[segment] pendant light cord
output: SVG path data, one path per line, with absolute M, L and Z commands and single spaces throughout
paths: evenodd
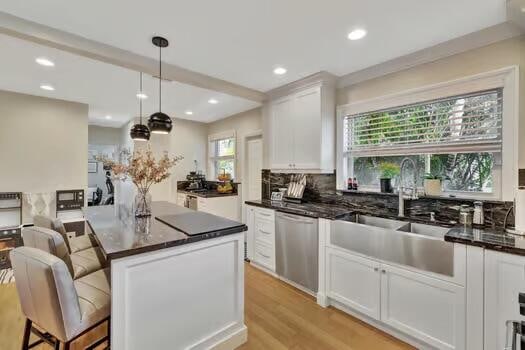
M 143 74 L 141 71 L 140 76 L 140 91 L 141 97 L 139 99 L 140 118 L 140 123 L 142 126 L 142 103 L 143 95 L 142 97 L 143 91 Z
M 162 46 L 159 46 L 159 112 L 161 112 L 161 108 L 162 102 L 161 104 L 162 96 L 162 91 L 161 87 L 162 79 Z

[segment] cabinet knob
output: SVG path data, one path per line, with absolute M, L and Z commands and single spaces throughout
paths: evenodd
M 384 274 L 386 274 L 386 270 L 383 269 L 381 272 Z
M 378 266 L 377 268 L 376 266 L 374 269 L 375 272 L 378 272 L 379 270 Z

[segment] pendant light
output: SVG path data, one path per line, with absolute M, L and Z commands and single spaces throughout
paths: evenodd
M 170 117 L 161 111 L 162 89 L 161 91 L 162 81 L 162 48 L 167 47 L 169 44 L 168 40 L 162 37 L 157 36 L 152 38 L 152 42 L 155 46 L 159 47 L 159 112 L 154 113 L 149 117 L 148 124 L 149 128 L 152 133 L 161 134 L 167 134 L 171 131 L 172 127 L 172 121 Z
M 134 124 L 130 131 L 130 135 L 133 140 L 138 141 L 148 141 L 150 138 L 150 131 L 148 127 L 146 125 L 142 124 L 142 98 L 139 98 L 140 119 L 140 123 L 138 124 Z M 142 87 L 142 71 L 140 74 L 140 94 L 144 93 L 143 92 Z

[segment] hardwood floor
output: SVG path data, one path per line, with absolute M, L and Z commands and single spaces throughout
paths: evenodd
M 333 308 L 324 309 L 317 305 L 314 298 L 246 264 L 245 273 L 245 319 L 248 330 L 248 342 L 238 349 L 243 350 L 300 350 L 328 350 L 332 349 L 355 350 L 372 350 L 376 349 L 387 350 L 414 349 L 412 347 L 350 316 Z M 24 320 L 19 304 L 15 284 L 0 286 L 0 349 L 5 350 L 20 349 Z M 72 346 L 72 350 L 81 349 L 106 331 L 104 326 L 79 339 Z M 51 349 L 46 345 L 42 345 L 34 349 Z

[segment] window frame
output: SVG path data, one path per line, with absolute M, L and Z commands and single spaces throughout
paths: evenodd
M 211 176 L 212 179 L 217 180 L 218 172 L 217 166 L 217 162 L 223 160 L 233 160 L 233 168 L 232 181 L 237 175 L 237 142 L 236 138 L 235 131 L 231 130 L 233 131 L 228 131 L 210 135 L 208 137 L 208 172 Z M 234 154 L 227 156 L 217 156 L 217 142 L 225 139 L 233 139 L 234 147 Z
M 470 94 L 475 92 L 500 88 L 503 89 L 502 142 L 501 161 L 495 163 L 493 174 L 494 189 L 492 193 L 453 191 L 444 192 L 443 197 L 469 198 L 493 200 L 501 200 L 510 201 L 514 200 L 514 192 L 517 185 L 518 149 L 519 89 L 519 66 L 512 66 L 454 80 L 412 89 L 389 95 L 382 96 L 366 100 L 357 101 L 344 105 L 338 106 L 337 110 L 336 131 L 336 139 L 337 143 L 336 152 L 337 190 L 346 190 L 346 179 L 353 174 L 348 174 L 349 164 L 353 158 L 344 153 L 344 120 L 345 116 L 365 113 L 445 98 L 453 96 Z M 372 189 L 361 187 L 366 190 Z

